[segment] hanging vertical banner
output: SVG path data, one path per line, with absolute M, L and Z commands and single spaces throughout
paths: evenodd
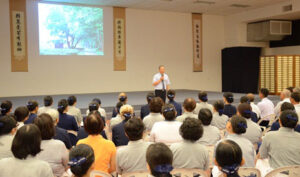
M 114 19 L 114 62 L 114 71 L 126 71 L 126 22 L 125 18 L 126 18 L 125 12 L 125 8 L 114 7 L 113 9 Z
M 196 72 L 201 72 L 203 71 L 202 54 L 202 15 L 200 14 L 192 14 L 192 27 L 193 33 L 192 31 L 193 39 L 193 71 Z
M 10 22 L 11 52 L 11 71 L 14 72 L 27 72 L 28 70 L 28 64 L 27 43 L 26 22 L 26 0 L 10 0 Z

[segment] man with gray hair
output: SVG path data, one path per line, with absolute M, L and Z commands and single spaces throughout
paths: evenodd
M 290 103 L 290 99 L 291 93 L 288 89 L 284 89 L 281 93 L 280 95 L 280 99 L 281 101 L 277 103 L 277 104 L 274 110 L 275 115 L 278 117 L 280 116 L 280 111 L 281 105 L 285 102 L 286 102 Z

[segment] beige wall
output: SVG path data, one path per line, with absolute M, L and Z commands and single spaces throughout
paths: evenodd
M 28 0 L 28 34 L 29 72 L 25 73 L 14 73 L 10 72 L 9 8 L 8 4 L 9 0 L 0 0 L 0 51 L 1 55 L 0 60 L 0 70 L 1 78 L 0 97 L 9 96 L 20 96 L 54 94 L 96 93 L 105 92 L 136 91 L 153 90 L 151 83 L 153 74 L 157 72 L 158 65 L 162 64 L 166 65 L 167 74 L 169 75 L 172 83 L 171 87 L 175 89 L 202 89 L 210 91 L 221 91 L 221 50 L 224 45 L 224 21 L 222 16 L 204 15 L 203 20 L 203 56 L 204 72 L 192 73 L 192 41 L 191 14 L 185 13 L 181 13 L 127 9 L 126 11 L 127 29 L 127 72 L 113 71 L 112 44 L 112 8 L 104 7 L 105 56 L 101 57 L 97 56 L 39 56 L 38 49 L 38 36 L 37 11 L 35 2 L 32 0 Z

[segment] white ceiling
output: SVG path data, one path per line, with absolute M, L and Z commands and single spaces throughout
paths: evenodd
M 43 1 L 60 2 L 73 3 L 86 4 L 90 5 L 113 6 L 125 7 L 143 9 L 159 10 L 168 11 L 185 12 L 202 13 L 222 15 L 228 15 L 248 10 L 259 8 L 277 3 L 278 3 L 290 0 L 40 0 Z M 231 7 L 229 6 L 233 4 L 248 5 L 251 6 L 246 8 Z M 215 2 L 214 4 L 194 3 L 196 1 L 200 1 Z

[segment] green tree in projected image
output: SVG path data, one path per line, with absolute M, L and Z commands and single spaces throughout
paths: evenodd
M 45 15 L 46 19 L 41 21 L 46 29 L 47 29 L 49 38 L 45 45 L 40 45 L 40 53 L 43 55 L 103 55 L 103 9 L 99 8 L 83 7 L 78 6 L 56 5 L 48 5 L 48 13 L 49 14 Z

